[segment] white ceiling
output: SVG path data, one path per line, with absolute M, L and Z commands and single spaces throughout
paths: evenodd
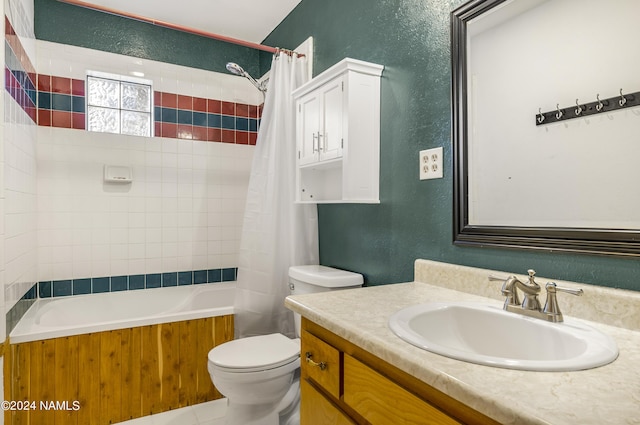
M 302 0 L 184 0 L 178 1 L 156 0 L 87 0 L 88 3 L 171 23 L 256 43 L 261 43 L 264 39 L 298 4 Z

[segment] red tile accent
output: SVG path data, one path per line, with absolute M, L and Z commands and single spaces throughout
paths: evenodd
M 79 129 L 83 130 L 86 128 L 85 125 L 85 114 L 83 113 L 72 113 L 72 128 L 75 129 Z
M 252 118 L 258 118 L 258 107 L 254 105 L 249 105 L 249 116 Z
M 245 104 L 236 104 L 236 108 L 235 115 L 241 117 L 249 117 L 250 115 L 250 110 L 249 105 Z
M 227 115 L 234 115 L 235 113 L 235 103 L 228 102 L 222 101 L 221 104 L 221 113 Z
M 222 141 L 221 130 L 222 129 L 216 128 L 208 128 L 207 131 L 207 141 L 216 142 L 220 142 Z
M 177 108 L 178 102 L 178 98 L 177 94 L 171 93 L 164 93 L 163 91 L 161 98 L 161 106 L 169 108 Z
M 7 16 L 5 14 L 5 35 L 15 35 L 15 32 Z
M 190 96 L 178 95 L 178 108 L 184 110 L 193 110 L 193 98 Z
M 193 125 L 179 124 L 177 126 L 177 138 L 182 139 L 192 139 L 193 137 Z
M 194 111 L 203 112 L 207 112 L 207 99 L 197 97 L 193 97 L 193 109 Z
M 71 79 L 62 77 L 52 76 L 51 79 L 51 91 L 57 93 L 67 94 L 71 94 Z
M 41 126 L 51 126 L 51 120 L 52 122 L 51 114 L 51 110 L 39 109 L 37 113 L 38 117 L 37 123 Z
M 51 77 L 48 75 L 42 74 L 38 74 L 37 79 L 37 87 L 39 91 L 43 91 L 50 92 L 51 90 Z
M 154 91 L 154 106 L 162 106 L 162 92 L 156 91 Z
M 61 111 L 52 111 L 52 116 L 51 123 L 53 127 L 68 128 L 72 128 L 71 123 L 72 123 L 71 118 L 71 112 Z
M 212 113 L 217 113 L 217 114 L 221 113 L 221 100 L 209 99 L 207 101 L 207 112 Z
M 249 133 L 245 131 L 236 131 L 235 133 L 236 143 L 245 145 L 249 144 Z
M 227 143 L 235 143 L 235 131 L 233 130 L 226 130 L 222 129 L 221 132 L 221 141 Z
M 176 138 L 177 138 L 177 124 L 169 123 L 161 123 L 161 137 Z
M 32 119 L 34 123 L 37 123 L 37 108 L 33 107 L 27 107 L 26 112 L 31 119 Z
M 85 96 L 85 81 L 83 80 L 76 79 L 72 79 L 71 84 L 72 82 L 72 94 L 78 96 Z
M 153 136 L 156 137 L 161 137 L 162 131 L 161 123 L 156 121 L 154 124 L 154 129 L 155 131 Z
M 257 140 L 257 133 L 252 133 L 254 132 L 250 133 L 249 134 L 249 145 L 254 145 L 255 147 Z
M 199 140 L 206 141 L 208 136 L 207 132 L 207 128 L 195 126 L 193 126 L 192 129 L 192 139 L 195 140 Z

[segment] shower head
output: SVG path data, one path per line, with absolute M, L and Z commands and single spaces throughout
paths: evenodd
M 246 73 L 243 68 L 239 65 L 235 63 L 231 62 L 230 62 L 226 64 L 226 69 L 233 74 L 241 76 L 245 76 Z
M 235 75 L 242 76 L 246 78 L 259 90 L 264 94 L 266 91 L 266 81 L 260 82 L 256 80 L 239 65 L 236 63 L 230 62 L 226 64 L 226 69 L 231 73 Z

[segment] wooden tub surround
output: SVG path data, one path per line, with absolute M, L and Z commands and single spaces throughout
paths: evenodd
M 233 314 L 215 317 L 159 324 L 5 345 L 4 369 L 5 383 L 5 400 L 35 402 L 36 410 L 5 411 L 5 425 L 31 424 L 36 425 L 106 425 L 221 398 L 220 394 L 212 384 L 207 368 L 207 354 L 213 347 L 233 339 Z M 68 403 L 69 409 L 51 410 L 41 409 L 40 401 Z M 74 410 L 73 401 L 79 402 L 79 409 Z

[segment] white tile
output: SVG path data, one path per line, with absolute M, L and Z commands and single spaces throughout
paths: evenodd
M 223 418 L 226 412 L 227 404 L 227 398 L 216 400 L 191 406 L 198 420 L 201 424 L 206 421 L 217 420 Z
M 162 413 L 154 415 L 152 415 L 152 425 L 198 425 L 198 420 L 194 412 L 189 408 L 184 408 Z

